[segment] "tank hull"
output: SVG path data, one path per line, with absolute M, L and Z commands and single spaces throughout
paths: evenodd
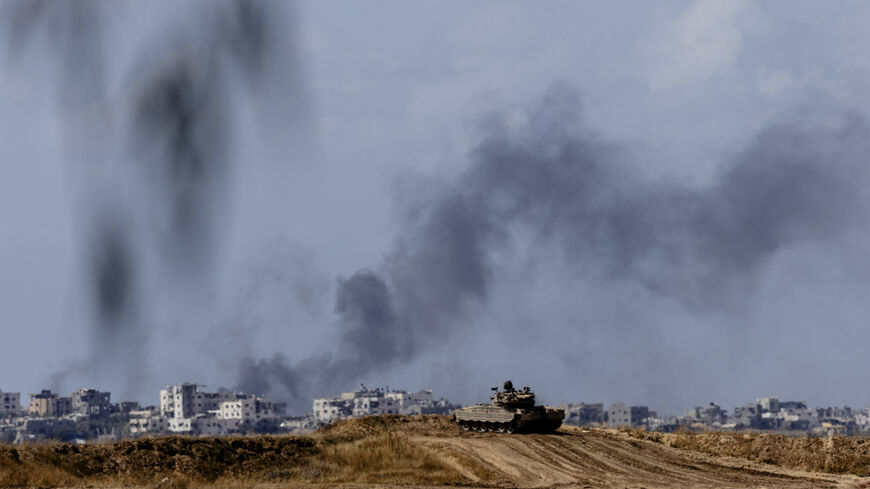
M 534 406 L 530 408 L 509 408 L 491 404 L 480 404 L 460 409 L 454 412 L 454 418 L 462 429 L 468 431 L 510 433 L 547 433 L 555 431 L 561 425 L 564 418 L 564 410 L 542 406 Z

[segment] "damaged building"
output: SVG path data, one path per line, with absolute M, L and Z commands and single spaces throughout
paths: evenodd
M 313 402 L 313 416 L 318 422 L 327 423 L 337 419 L 382 414 L 403 414 L 407 415 L 424 414 L 448 414 L 460 406 L 451 403 L 443 398 L 435 400 L 431 390 L 422 390 L 414 393 L 401 390 L 394 390 L 377 388 L 372 390 L 362 385 L 359 390 L 351 392 L 344 392 L 337 396 L 328 398 L 316 398 Z

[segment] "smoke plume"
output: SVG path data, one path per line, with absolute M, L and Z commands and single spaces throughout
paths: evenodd
M 135 292 L 134 287 L 135 265 L 131 252 L 131 245 L 125 223 L 118 218 L 105 218 L 97 222 L 98 228 L 93 235 L 94 242 L 90 248 L 92 254 L 91 265 L 93 283 L 91 289 L 94 295 L 92 299 L 98 318 L 98 324 L 105 328 L 113 328 L 128 321 L 128 316 L 134 308 Z M 102 334 L 115 335 L 116 330 L 102 331 Z
M 675 298 L 690 310 L 721 309 L 740 302 L 764 266 L 781 250 L 807 243 L 824 245 L 839 242 L 861 221 L 855 210 L 867 205 L 864 189 L 868 170 L 863 157 L 870 151 L 870 128 L 862 118 L 848 115 L 832 123 L 784 119 L 763 130 L 724 163 L 718 173 L 705 185 L 689 185 L 647 174 L 630 147 L 605 140 L 588 127 L 581 116 L 579 97 L 570 87 L 557 83 L 527 109 L 519 125 L 497 117 L 487 118 L 466 169 L 452 179 L 399 193 L 400 229 L 392 249 L 377 269 L 363 270 L 338 282 L 335 307 L 339 337 L 335 354 L 292 364 L 283 356 L 241 364 L 238 385 L 268 391 L 271 384 L 285 386 L 284 392 L 301 394 L 293 408 L 304 409 L 313 394 L 325 394 L 350 385 L 356 379 L 406 363 L 426 350 L 437 350 L 474 323 L 474 310 L 485 306 L 499 271 L 516 267 L 513 262 L 534 264 L 555 256 L 581 280 L 641 285 L 653 294 Z M 314 393 L 302 388 L 315 385 Z
M 249 101 L 269 125 L 300 117 L 285 100 L 299 100 L 292 22 L 283 3 L 266 0 L 225 0 L 193 3 L 192 12 L 167 20 L 173 24 L 142 42 L 140 60 L 118 93 L 108 91 L 106 81 L 122 63 L 105 55 L 114 51 L 102 41 L 108 12 L 120 14 L 124 6 L 96 0 L 81 0 L 65 2 L 9 0 L 2 5 L 10 50 L 15 55 L 31 45 L 47 50 L 52 66 L 59 66 L 57 73 L 63 120 L 74 122 L 63 129 L 70 162 L 83 174 L 85 193 L 92 196 L 84 226 L 86 283 L 94 324 L 94 362 L 105 361 L 104 351 L 115 351 L 116 368 L 133 375 L 144 370 L 144 340 L 152 319 L 143 315 L 154 306 L 154 294 L 146 294 L 143 260 L 157 264 L 150 278 L 160 290 L 180 281 L 188 291 L 203 289 L 212 269 L 215 249 L 222 235 L 221 225 L 228 204 L 229 170 L 233 162 L 235 110 L 239 100 Z M 97 162 L 106 164 L 102 175 L 92 176 Z M 128 133 L 112 137 L 108 130 L 119 126 Z M 131 377 L 125 383 L 134 396 L 137 382 Z M 132 187 L 138 190 L 122 194 L 117 189 Z M 93 132 L 84 131 L 75 125 L 90 126 Z
M 783 251 L 806 245 L 834 247 L 865 227 L 866 192 L 870 131 L 866 120 L 850 113 L 832 120 L 783 116 L 726 158 L 708 182 L 681 182 L 653 173 L 632 146 L 603 138 L 583 119 L 578 94 L 563 84 L 555 84 L 519 116 L 483 118 L 463 171 L 443 180 L 412 180 L 397 193 L 398 232 L 381 261 L 336 280 L 333 350 L 293 360 L 281 353 L 256 360 L 251 340 L 229 357 L 246 356 L 238 366 L 236 388 L 289 400 L 293 410 L 308 409 L 311 397 L 350 387 L 358 379 L 412 362 L 426 352 L 438 351 L 477 326 L 503 276 L 526 266 L 534 278 L 540 264 L 556 261 L 572 280 L 637 287 L 652 295 L 669 298 L 690 311 L 722 311 L 746 300 L 760 274 Z M 278 1 L 215 0 L 192 3 L 192 11 L 174 16 L 160 34 L 142 39 L 133 71 L 103 39 L 109 19 L 124 12 L 124 4 L 97 1 L 12 0 L 1 4 L 10 53 L 42 48 L 56 73 L 66 154 L 89 196 L 80 236 L 84 244 L 82 288 L 92 317 L 95 351 L 113 349 L 113 356 L 94 355 L 80 371 L 123 372 L 133 390 L 146 368 L 144 350 L 154 319 L 149 315 L 162 295 L 206 289 L 225 233 L 233 171 L 238 168 L 239 105 L 251 109 L 257 132 L 268 136 L 304 114 L 291 18 Z M 226 327 L 227 337 L 251 335 L 242 310 L 239 322 Z M 316 302 L 319 286 L 302 286 L 297 293 Z M 252 285 L 246 298 L 261 293 Z

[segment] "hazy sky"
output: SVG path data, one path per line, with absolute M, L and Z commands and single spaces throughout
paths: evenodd
M 730 406 L 770 394 L 822 404 L 870 405 L 870 392 L 863 388 L 870 307 L 867 218 L 868 154 L 867 94 L 870 81 L 870 5 L 855 1 L 495 2 L 400 1 L 298 2 L 268 57 L 293 73 L 246 89 L 243 75 L 234 75 L 202 104 L 221 102 L 222 131 L 201 133 L 226 168 L 209 190 L 205 264 L 192 271 L 166 254 L 160 221 L 165 200 L 184 198 L 158 192 L 132 159 L 162 158 L 140 149 L 155 142 L 128 141 L 140 114 L 134 101 L 161 58 L 173 60 L 180 48 L 164 38 L 195 38 L 210 3 L 115 4 L 101 11 L 103 88 L 84 112 L 64 98 L 63 42 L 4 43 L 0 102 L 0 389 L 28 393 L 50 386 L 66 392 L 87 384 L 154 404 L 160 387 L 187 380 L 213 387 L 241 385 L 239 365 L 269 359 L 334 390 L 362 383 L 412 389 L 429 388 L 460 403 L 484 400 L 489 388 L 511 377 L 517 385 L 532 385 L 546 403 L 574 401 L 644 403 L 661 412 L 675 412 L 711 401 Z M 106 209 L 118 219 L 134 258 L 135 332 L 114 355 L 93 311 L 92 231 Z M 267 393 L 304 405 L 273 370 Z M 359 303 L 376 297 L 388 304 L 383 312 Z M 333 393 L 308 385 L 298 395 Z

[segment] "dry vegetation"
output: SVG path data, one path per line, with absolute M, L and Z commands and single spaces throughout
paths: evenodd
M 216 438 L 167 437 L 124 441 L 112 444 L 78 445 L 55 443 L 20 446 L 0 445 L 0 487 L 107 487 L 130 486 L 167 489 L 205 487 L 301 486 L 342 484 L 349 487 L 372 486 L 418 486 L 543 487 L 566 485 L 601 487 L 642 485 L 646 487 L 739 487 L 762 485 L 769 487 L 838 487 L 857 479 L 842 475 L 811 475 L 803 471 L 864 475 L 870 471 L 870 438 L 798 438 L 764 434 L 681 433 L 675 434 L 569 428 L 556 435 L 510 435 L 462 433 L 449 418 L 441 416 L 404 417 L 391 415 L 341 421 L 308 436 L 267 436 Z
M 844 474 L 852 474 L 864 477 L 870 475 L 870 438 L 837 436 L 825 438 L 798 437 L 764 433 L 723 433 L 719 432 L 705 433 L 681 433 L 667 434 L 648 432 L 641 430 L 624 430 L 633 437 L 661 442 L 676 448 L 694 451 L 716 456 L 734 457 L 761 463 L 813 472 Z
M 123 441 L 112 444 L 82 446 L 58 443 L 0 448 L 0 487 L 65 487 L 89 485 L 104 486 L 130 486 L 191 487 L 216 484 L 241 485 L 257 482 L 343 482 L 412 484 L 424 482 L 430 484 L 460 484 L 468 481 L 429 450 L 410 441 L 409 435 L 435 432 L 450 433 L 458 430 L 446 417 L 427 416 L 412 420 L 397 416 L 384 416 L 339 422 L 310 436 L 269 436 L 217 438 L 168 437 Z

